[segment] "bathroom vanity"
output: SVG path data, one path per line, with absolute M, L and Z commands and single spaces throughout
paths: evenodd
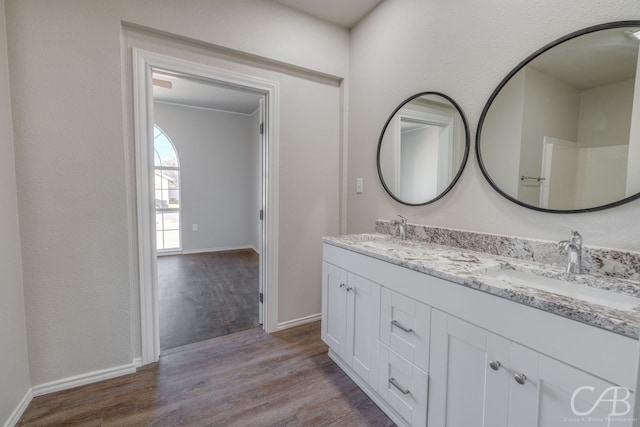
M 633 281 L 593 274 L 567 275 L 561 268 L 527 260 L 415 240 L 400 240 L 388 234 L 364 234 L 323 239 L 322 338 L 329 346 L 329 356 L 399 425 L 440 427 L 505 426 L 515 427 L 577 425 L 602 426 L 632 426 L 637 413 L 638 337 L 640 330 L 640 290 Z

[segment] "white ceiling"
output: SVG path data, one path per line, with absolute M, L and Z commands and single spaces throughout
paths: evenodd
M 158 72 L 153 72 L 154 78 L 170 82 L 172 86 L 170 89 L 154 85 L 153 90 L 154 100 L 163 102 L 231 112 L 250 115 L 258 109 L 259 99 L 263 96 L 256 92 L 249 91 L 212 82 L 205 81 Z
M 171 83 L 171 89 L 154 85 L 153 92 L 156 101 L 245 114 L 252 114 L 258 107 L 261 94 L 219 84 L 185 77 L 159 71 L 155 71 L 154 77 Z M 350 29 L 384 0 L 272 0 L 285 6 L 345 28 Z
M 335 24 L 348 29 L 353 27 L 383 0 L 272 0 L 278 3 L 291 8 L 315 17 Z
M 551 49 L 532 61 L 530 66 L 546 74 L 568 83 L 579 89 L 583 90 L 635 78 L 639 46 L 639 41 L 627 35 L 624 28 L 616 28 L 592 33 L 570 40 Z

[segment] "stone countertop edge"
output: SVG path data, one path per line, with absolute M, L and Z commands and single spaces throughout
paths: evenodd
M 516 266 L 526 264 L 529 268 L 532 264 L 536 270 L 549 270 L 555 275 L 562 273 L 555 267 L 479 252 L 436 244 L 413 241 L 405 241 L 410 250 L 411 246 L 433 256 L 434 262 L 427 260 L 421 262 L 417 259 L 402 259 L 392 251 L 385 251 L 355 245 L 372 240 L 383 240 L 392 241 L 397 240 L 387 234 L 379 233 L 360 234 L 331 237 L 322 237 L 325 243 L 438 278 L 538 309 L 638 340 L 640 336 L 640 306 L 630 310 L 616 309 L 537 289 L 509 285 L 486 276 L 483 273 L 497 270 L 505 264 Z M 627 281 L 605 277 L 597 277 L 597 281 L 620 287 L 624 293 Z M 475 258 L 473 266 L 466 263 L 456 263 L 456 259 L 451 257 L 452 253 Z M 450 259 L 445 263 L 438 263 L 438 259 Z M 591 274 L 582 276 L 588 278 L 595 276 Z M 446 252 L 448 257 L 438 255 Z M 584 286 L 593 286 L 587 282 Z M 640 290 L 634 286 L 636 293 Z

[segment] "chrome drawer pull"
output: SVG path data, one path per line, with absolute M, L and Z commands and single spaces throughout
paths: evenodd
M 405 327 L 397 321 L 396 320 L 392 320 L 391 323 L 392 325 L 397 327 L 405 332 L 409 333 L 413 332 L 413 329 Z
M 410 393 L 410 390 L 406 389 L 403 389 L 393 377 L 390 377 L 388 381 L 389 383 L 399 390 L 402 394 L 406 395 Z
M 502 364 L 498 361 L 493 361 L 493 360 L 489 362 L 489 366 L 494 370 L 497 371 L 500 369 L 501 365 Z

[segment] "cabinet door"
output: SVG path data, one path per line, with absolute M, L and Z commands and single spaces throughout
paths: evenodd
M 430 307 L 389 289 L 383 288 L 381 294 L 380 335 L 379 340 L 424 371 L 428 371 L 429 363 L 430 313 Z
M 509 374 L 504 367 L 509 365 L 509 341 L 490 333 L 483 329 L 432 309 L 431 331 L 430 379 L 430 392 L 428 406 L 428 425 L 447 427 L 480 427 L 484 426 L 499 427 L 507 425 L 508 396 L 508 386 Z M 499 363 L 494 365 L 497 370 L 488 367 L 491 361 Z
M 323 341 L 335 352 L 341 357 L 344 357 L 347 351 L 346 341 L 347 339 L 347 273 L 345 270 L 323 261 L 323 267 L 322 324 L 321 333 Z
M 346 360 L 357 374 L 374 388 L 376 384 L 376 369 L 378 334 L 380 311 L 380 286 L 368 280 L 348 272 L 347 303 L 347 333 L 346 340 L 348 347 Z
M 514 373 L 527 376 L 523 384 L 510 380 L 509 427 L 540 427 L 570 425 L 603 427 L 611 425 L 629 427 L 633 424 L 631 409 L 633 394 L 629 391 L 571 366 L 514 343 L 511 350 L 511 362 Z

